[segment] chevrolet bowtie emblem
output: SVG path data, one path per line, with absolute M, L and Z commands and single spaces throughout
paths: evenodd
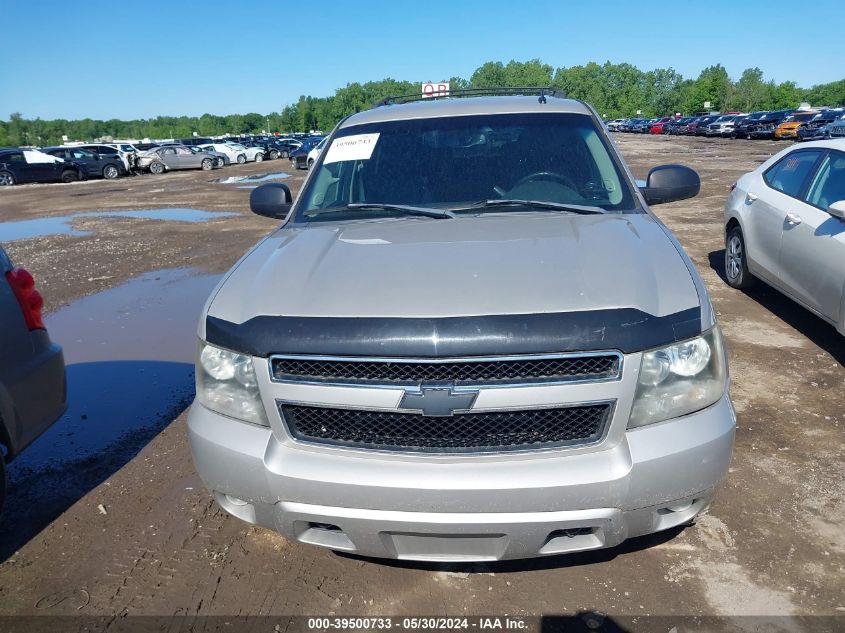
M 478 394 L 478 391 L 463 391 L 455 392 L 449 387 L 424 387 L 418 392 L 406 391 L 399 403 L 401 409 L 420 411 L 425 416 L 452 416 L 455 411 L 470 410 Z

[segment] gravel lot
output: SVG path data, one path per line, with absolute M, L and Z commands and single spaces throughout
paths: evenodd
M 692 527 L 632 541 L 615 550 L 500 565 L 439 566 L 364 560 L 294 543 L 226 515 L 214 505 L 193 469 L 186 437 L 184 410 L 191 397 L 192 332 L 205 295 L 219 275 L 276 223 L 248 212 L 248 182 L 216 183 L 214 179 L 288 171 L 285 181 L 296 193 L 304 179 L 282 160 L 205 172 L 189 172 L 62 185 L 32 185 L 0 190 L 0 221 L 7 222 L 64 216 L 78 212 L 178 208 L 236 212 L 201 223 L 87 215 L 71 220 L 76 235 L 57 234 L 5 243 L 9 255 L 32 272 L 47 300 L 52 335 L 67 348 L 72 404 L 69 414 L 12 469 L 8 504 L 0 521 L 0 615 L 190 615 L 569 614 L 594 610 L 614 616 L 677 615 L 845 616 L 845 517 L 843 435 L 845 341 L 833 328 L 770 289 L 761 288 L 745 293 L 730 289 L 720 276 L 723 253 L 722 212 L 729 184 L 784 146 L 775 142 L 619 135 L 616 141 L 639 179 L 655 164 L 680 161 L 700 171 L 703 192 L 695 199 L 654 208 L 685 246 L 707 284 L 729 346 L 733 398 L 740 420 L 730 476 L 708 513 Z M 133 389 L 143 373 L 144 397 L 113 397 Z M 780 619 L 771 624 L 798 630 L 811 624 Z

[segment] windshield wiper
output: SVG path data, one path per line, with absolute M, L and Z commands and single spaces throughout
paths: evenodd
M 349 204 L 337 207 L 324 208 L 315 213 L 306 213 L 306 215 L 317 215 L 322 212 L 334 212 L 350 210 L 361 210 L 365 211 L 372 210 L 379 211 L 379 210 L 400 212 L 404 214 L 428 217 L 440 219 L 454 218 L 455 214 L 450 210 L 434 208 L 382 203 L 349 203 Z
M 492 199 L 480 201 L 468 207 L 452 210 L 457 211 L 468 211 L 481 208 L 504 207 L 516 207 L 520 206 L 533 208 L 566 211 L 578 214 L 604 214 L 605 210 L 597 206 L 579 205 L 536 200 L 514 199 Z

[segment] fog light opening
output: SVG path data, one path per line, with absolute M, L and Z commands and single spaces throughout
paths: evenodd
M 339 532 L 343 532 L 339 526 L 325 523 L 309 522 L 309 528 L 314 529 L 326 531 Z
M 681 501 L 676 501 L 662 508 L 657 511 L 658 514 L 675 514 L 679 512 L 685 512 L 694 506 L 698 501 L 698 499 L 685 499 Z

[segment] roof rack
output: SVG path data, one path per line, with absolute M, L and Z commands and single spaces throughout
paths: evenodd
M 421 93 L 413 93 L 387 97 L 375 103 L 373 107 L 379 107 L 401 103 L 406 103 L 428 99 L 436 99 L 460 97 L 518 95 L 523 95 L 527 96 L 537 94 L 540 103 L 546 103 L 546 97 L 566 98 L 566 94 L 557 89 L 548 87 L 494 87 L 490 88 L 475 88 L 452 90 L 445 94 Z

